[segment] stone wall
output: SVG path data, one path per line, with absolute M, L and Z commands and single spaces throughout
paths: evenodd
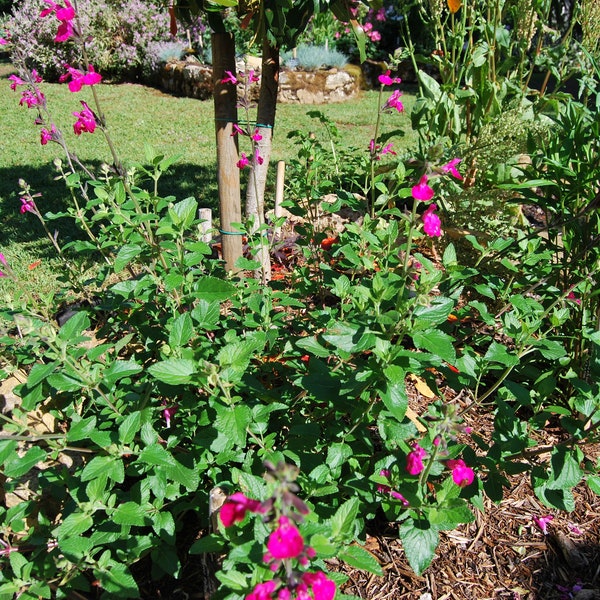
M 299 71 L 280 71 L 278 101 L 282 103 L 317 104 L 340 102 L 356 97 L 360 90 L 360 77 L 346 70 L 331 69 L 311 72 Z M 201 64 L 193 60 L 166 63 L 158 75 L 156 84 L 162 89 L 175 95 L 196 98 L 202 100 L 210 99 L 213 89 L 212 78 L 212 70 L 210 66 Z

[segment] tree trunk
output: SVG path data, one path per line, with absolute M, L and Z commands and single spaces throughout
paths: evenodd
M 269 246 L 269 241 L 266 230 L 263 226 L 265 222 L 264 199 L 267 176 L 271 153 L 273 128 L 275 121 L 278 87 L 279 65 L 279 49 L 271 45 L 265 36 L 263 40 L 261 80 L 257 118 L 257 129 L 262 138 L 256 142 L 256 150 L 262 161 L 258 160 L 256 153 L 252 159 L 252 171 L 249 178 L 246 199 L 246 216 L 253 221 L 253 232 L 261 228 L 260 235 L 261 243 L 255 257 L 261 264 L 260 278 L 263 282 L 271 279 L 271 268 Z
M 214 100 L 215 125 L 217 149 L 217 176 L 220 212 L 220 225 L 222 252 L 227 272 L 236 272 L 235 262 L 242 256 L 242 237 L 234 224 L 242 223 L 240 174 L 236 164 L 238 160 L 238 138 L 233 134 L 233 124 L 237 122 L 237 90 L 235 85 L 221 83 L 226 71 L 236 72 L 235 54 L 235 39 L 231 33 L 212 33 Z

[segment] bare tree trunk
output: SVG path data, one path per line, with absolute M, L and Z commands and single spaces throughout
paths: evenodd
M 226 70 L 234 73 L 236 69 L 235 56 L 235 39 L 231 33 L 212 33 L 212 40 L 215 126 L 217 147 L 217 175 L 220 211 L 220 226 L 223 258 L 228 272 L 236 271 L 235 263 L 242 255 L 242 234 L 236 232 L 234 224 L 242 223 L 241 208 L 241 191 L 239 170 L 236 165 L 238 158 L 238 136 L 232 136 L 234 123 L 237 123 L 237 90 L 235 85 L 222 83 Z
M 271 153 L 273 128 L 275 121 L 278 88 L 279 66 L 279 49 L 271 45 L 265 36 L 263 40 L 261 80 L 257 118 L 257 129 L 262 138 L 256 142 L 256 152 L 252 160 L 252 172 L 249 178 L 246 199 L 246 216 L 253 221 L 253 232 L 265 224 L 264 198 L 268 169 Z M 260 276 L 263 281 L 268 281 L 271 277 L 271 269 L 269 243 L 266 230 L 262 228 L 261 233 L 261 243 L 255 257 L 261 264 L 261 271 Z

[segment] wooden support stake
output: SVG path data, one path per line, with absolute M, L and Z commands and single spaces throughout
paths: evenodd
M 199 226 L 200 237 L 201 241 L 206 243 L 210 243 L 212 239 L 212 209 L 208 208 L 199 208 L 199 219 L 202 221 Z
M 274 215 L 276 222 L 282 215 L 282 204 L 284 196 L 285 170 L 285 161 L 278 161 L 277 167 L 276 180 Z M 281 228 L 278 224 L 274 230 L 274 239 L 279 239 L 281 232 Z
M 235 39 L 231 33 L 213 33 L 211 38 L 212 42 L 215 126 L 217 149 L 217 173 L 220 213 L 220 225 L 223 256 L 227 272 L 236 272 L 235 262 L 242 256 L 242 235 L 237 233 L 236 225 L 242 224 L 240 174 L 236 164 L 239 159 L 237 136 L 233 136 L 233 124 L 237 122 L 237 87 L 230 83 L 223 84 L 222 79 L 226 77 L 225 71 L 236 73 L 235 52 Z

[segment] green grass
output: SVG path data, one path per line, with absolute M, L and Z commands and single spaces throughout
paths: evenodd
M 149 87 L 135 84 L 99 85 L 98 92 L 114 144 L 123 163 L 143 161 L 145 144 L 151 144 L 158 152 L 167 156 L 180 155 L 180 159 L 160 182 L 159 193 L 173 195 L 180 199 L 193 194 L 202 206 L 217 208 L 215 139 L 212 102 L 171 96 Z M 56 281 L 56 271 L 61 266 L 54 256 L 54 250 L 33 215 L 19 213 L 19 178 L 28 182 L 34 191 L 43 194 L 38 203 L 42 212 L 62 210 L 70 200 L 62 181 L 55 181 L 54 158 L 62 158 L 60 147 L 56 144 L 40 145 L 39 128 L 34 122 L 36 111 L 19 105 L 20 92 L 10 90 L 8 76 L 15 71 L 7 61 L 0 61 L 0 128 L 2 141 L 0 152 L 0 248 L 19 276 L 30 280 L 30 287 L 41 293 L 51 290 Z M 298 129 L 318 132 L 322 126 L 306 114 L 312 110 L 320 110 L 337 125 L 343 145 L 348 148 L 366 149 L 373 134 L 377 105 L 377 91 L 366 91 L 357 99 L 345 103 L 314 106 L 278 105 L 272 153 L 273 166 L 279 160 L 288 161 L 295 156 L 296 148 L 287 137 L 288 132 Z M 90 90 L 86 88 L 77 94 L 70 93 L 66 85 L 43 83 L 42 87 L 53 119 L 64 132 L 70 149 L 85 163 L 97 166 L 104 162 L 112 162 L 109 150 L 101 134 L 74 136 L 72 112 L 81 110 L 80 99 L 92 105 Z M 405 147 L 415 140 L 408 115 L 414 99 L 410 92 L 405 92 L 406 113 L 383 115 L 381 130 L 403 129 L 407 135 L 394 140 L 397 148 Z M 66 223 L 58 222 L 59 239 L 63 243 L 76 233 Z M 42 265 L 33 272 L 28 271 L 27 265 L 41 257 Z M 0 293 L 7 288 L 6 283 L 0 279 Z

